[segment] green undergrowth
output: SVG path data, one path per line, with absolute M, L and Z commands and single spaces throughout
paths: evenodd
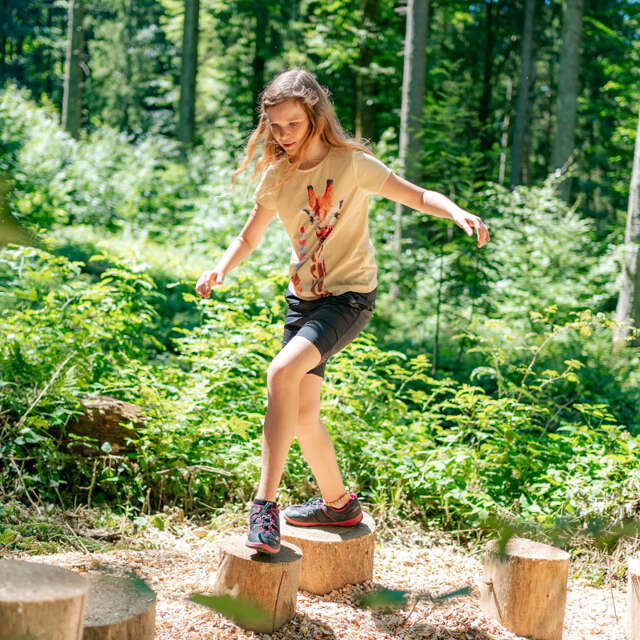
M 150 136 L 136 145 L 105 127 L 77 142 L 61 131 L 54 113 L 36 107 L 11 87 L 0 94 L 0 146 L 7 213 L 41 239 L 40 249 L 9 246 L 0 253 L 0 501 L 31 505 L 96 505 L 126 514 L 161 513 L 165 507 L 179 507 L 192 516 L 210 514 L 228 504 L 245 505 L 255 493 L 260 469 L 261 429 L 266 407 L 266 370 L 280 346 L 289 247 L 281 227 L 271 224 L 257 252 L 205 301 L 194 296 L 194 283 L 240 230 L 250 209 L 243 188 L 228 192 L 233 160 L 224 148 L 194 150 L 186 161 L 171 140 Z M 323 390 L 322 417 L 332 435 L 345 481 L 382 517 L 410 518 L 433 527 L 465 532 L 520 528 L 547 540 L 615 529 L 615 523 L 637 517 L 640 364 L 637 351 L 611 352 L 611 316 L 615 301 L 619 254 L 614 243 L 595 246 L 592 226 L 555 197 L 553 181 L 509 191 L 491 184 L 477 194 L 478 213 L 491 209 L 492 242 L 479 253 L 468 238 L 436 232 L 437 220 L 407 219 L 400 298 L 390 299 L 393 207 L 381 201 L 371 203 L 371 229 L 380 268 L 380 294 L 373 320 L 365 333 L 330 361 Z M 85 395 L 103 394 L 141 406 L 143 423 L 131 426 L 126 450 L 117 450 L 110 441 L 76 435 L 72 428 Z M 279 493 L 282 504 L 318 493 L 297 444 L 293 444 Z
M 254 493 L 259 476 L 261 427 L 266 405 L 266 368 L 279 348 L 285 280 L 277 275 L 259 279 L 246 275 L 216 290 L 205 302 L 186 292 L 183 297 L 201 316 L 194 328 L 174 327 L 171 352 L 152 335 L 162 295 L 146 272 L 113 256 L 99 277 L 83 272 L 82 265 L 37 249 L 12 247 L 0 253 L 0 371 L 2 427 L 0 441 L 2 493 L 7 496 L 66 503 L 87 500 L 90 490 L 94 504 L 127 505 L 150 512 L 177 503 L 189 513 L 203 513 L 229 502 L 246 503 Z M 532 317 L 536 329 L 517 345 L 523 362 L 508 358 L 518 339 L 497 321 L 488 321 L 465 337 L 499 387 L 491 396 L 482 386 L 431 375 L 430 360 L 423 354 L 410 355 L 380 348 L 374 335 L 366 332 L 330 362 L 323 395 L 322 416 L 333 438 L 346 481 L 370 504 L 450 529 L 491 528 L 492 517 L 503 516 L 552 529 L 560 519 L 577 522 L 592 517 L 622 518 L 639 491 L 638 436 L 617 421 L 606 405 L 580 402 L 582 360 L 569 357 L 557 371 L 542 366 L 546 351 L 605 339 L 608 320 L 582 312 L 569 322 L 555 325 L 553 307 Z M 79 412 L 83 394 L 108 394 L 144 407 L 145 424 L 131 430 L 130 451 L 116 454 L 109 443 L 73 435 L 67 425 Z M 298 447 L 293 446 L 283 478 L 282 501 L 302 499 L 317 491 Z M 95 456 L 79 456 L 73 449 L 78 440 L 95 451 Z

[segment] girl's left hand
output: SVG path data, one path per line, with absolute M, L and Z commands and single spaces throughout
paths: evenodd
M 487 227 L 479 216 L 470 213 L 458 207 L 456 211 L 451 214 L 451 219 L 471 237 L 473 234 L 473 228 L 476 231 L 478 239 L 478 248 L 482 247 L 487 242 L 490 240 L 489 232 Z

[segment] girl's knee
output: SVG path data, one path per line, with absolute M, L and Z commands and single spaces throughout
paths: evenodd
M 290 363 L 282 363 L 276 356 L 267 369 L 267 388 L 270 393 L 274 392 L 285 391 L 291 392 L 294 388 L 297 391 L 300 382 L 301 376 L 296 367 Z

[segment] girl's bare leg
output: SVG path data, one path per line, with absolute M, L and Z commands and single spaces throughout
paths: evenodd
M 260 483 L 256 497 L 260 499 L 275 501 L 277 488 L 280 482 L 286 459 L 298 422 L 300 383 L 308 371 L 320 363 L 321 355 L 317 347 L 306 338 L 294 336 L 274 358 L 267 372 L 268 405 L 264 422 L 262 445 L 262 469 Z
M 315 477 L 325 502 L 338 509 L 348 502 L 348 496 L 344 496 L 345 492 L 343 479 L 337 463 L 335 451 L 331 437 L 320 418 L 320 407 L 322 378 L 314 374 L 306 374 L 300 383 L 299 404 L 296 434 L 301 450 Z

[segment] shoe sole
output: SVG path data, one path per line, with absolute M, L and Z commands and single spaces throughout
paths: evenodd
M 321 522 L 298 521 L 286 516 L 283 516 L 286 522 L 293 525 L 302 526 L 353 526 L 359 523 L 363 517 L 362 513 L 357 516 L 349 520 L 343 521 Z
M 245 542 L 245 546 L 270 554 L 277 554 L 280 550 L 280 545 L 276 550 L 262 543 L 256 543 L 248 541 Z

